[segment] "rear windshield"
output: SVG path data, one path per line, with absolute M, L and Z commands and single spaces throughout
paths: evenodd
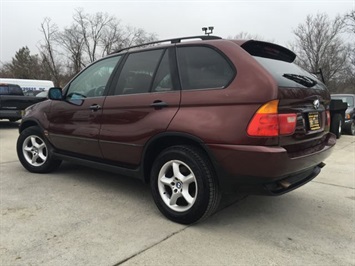
M 293 63 L 277 60 L 271 59 L 255 56 L 253 56 L 275 79 L 280 87 L 313 87 L 318 84 L 325 88 L 324 84 L 320 81 L 316 77 L 300 67 Z
M 5 84 L 0 84 L 0 94 L 3 95 L 23 95 L 23 93 L 21 87 L 17 85 Z

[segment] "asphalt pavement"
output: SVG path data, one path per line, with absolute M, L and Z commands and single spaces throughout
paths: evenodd
M 15 149 L 18 124 L 0 121 L 0 266 L 23 265 L 102 265 L 106 266 L 121 265 L 282 265 L 355 265 L 355 136 L 344 135 L 339 139 L 331 156 L 325 161 L 326 165 L 318 177 L 301 188 L 280 197 L 249 196 L 226 206 L 205 221 L 191 226 L 180 225 L 170 221 L 160 214 L 154 203 L 148 186 L 136 180 L 68 163 L 64 163 L 56 172 L 49 174 L 33 174 L 26 171 L 18 161 Z

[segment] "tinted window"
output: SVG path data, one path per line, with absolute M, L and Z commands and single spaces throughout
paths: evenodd
M 9 88 L 9 94 L 12 95 L 23 95 L 23 92 L 21 87 L 20 86 L 16 86 L 10 85 Z
M 233 69 L 226 59 L 217 51 L 208 47 L 178 47 L 178 59 L 180 74 L 181 75 L 182 89 L 187 90 L 213 88 L 222 88 L 228 85 L 234 76 L 235 74 Z
M 169 55 L 168 51 L 166 51 L 163 58 L 162 59 L 155 77 L 152 89 L 152 92 L 160 92 L 169 91 L 173 90 L 173 86 L 172 81 L 170 68 Z
M 127 59 L 119 77 L 115 92 L 114 94 L 118 95 L 123 94 L 130 94 L 145 93 L 149 92 L 153 79 L 153 77 L 164 50 L 151 50 L 153 51 L 148 51 L 130 54 Z
M 67 98 L 72 99 L 80 99 L 90 97 L 97 97 L 102 96 L 105 89 L 108 81 L 112 72 L 120 59 L 120 55 L 115 57 L 111 57 L 97 62 L 87 68 L 77 77 L 71 83 L 67 93 Z
M 319 88 L 324 86 L 316 77 L 300 67 L 293 63 L 265 58 L 255 56 L 254 58 L 274 77 L 280 87 L 305 87 L 311 87 L 317 84 L 321 85 Z M 314 82 L 312 86 L 311 81 L 309 86 L 307 84 L 307 80 L 304 82 L 302 82 L 302 79 L 297 80 L 297 76 L 301 77 L 305 77 L 309 80 Z M 296 77 L 292 80 L 292 75 Z
M 0 86 L 0 95 L 4 95 L 9 93 L 9 91 L 8 86 Z
M 12 95 L 23 95 L 23 92 L 21 87 L 17 85 L 13 85 L 9 84 L 10 85 L 0 85 L 0 94 L 3 95 L 7 94 Z

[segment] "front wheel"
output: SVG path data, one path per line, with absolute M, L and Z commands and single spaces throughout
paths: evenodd
M 215 212 L 219 204 L 220 196 L 216 175 L 210 162 L 205 154 L 199 149 L 194 146 L 173 146 L 166 149 L 157 157 L 153 165 L 151 173 L 151 189 L 154 200 L 158 208 L 166 217 L 175 222 L 186 224 L 190 224 L 202 220 Z
M 46 141 L 42 134 L 41 130 L 38 127 L 35 126 L 24 129 L 18 138 L 17 143 L 17 154 L 19 159 L 21 163 L 28 171 L 36 173 L 45 173 L 50 172 L 54 170 L 60 166 L 61 160 L 54 159 L 49 148 L 50 144 Z

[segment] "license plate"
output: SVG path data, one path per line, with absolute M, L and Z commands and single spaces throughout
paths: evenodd
M 311 130 L 316 130 L 320 129 L 319 117 L 319 113 L 315 112 L 313 112 L 308 114 L 309 125 Z

